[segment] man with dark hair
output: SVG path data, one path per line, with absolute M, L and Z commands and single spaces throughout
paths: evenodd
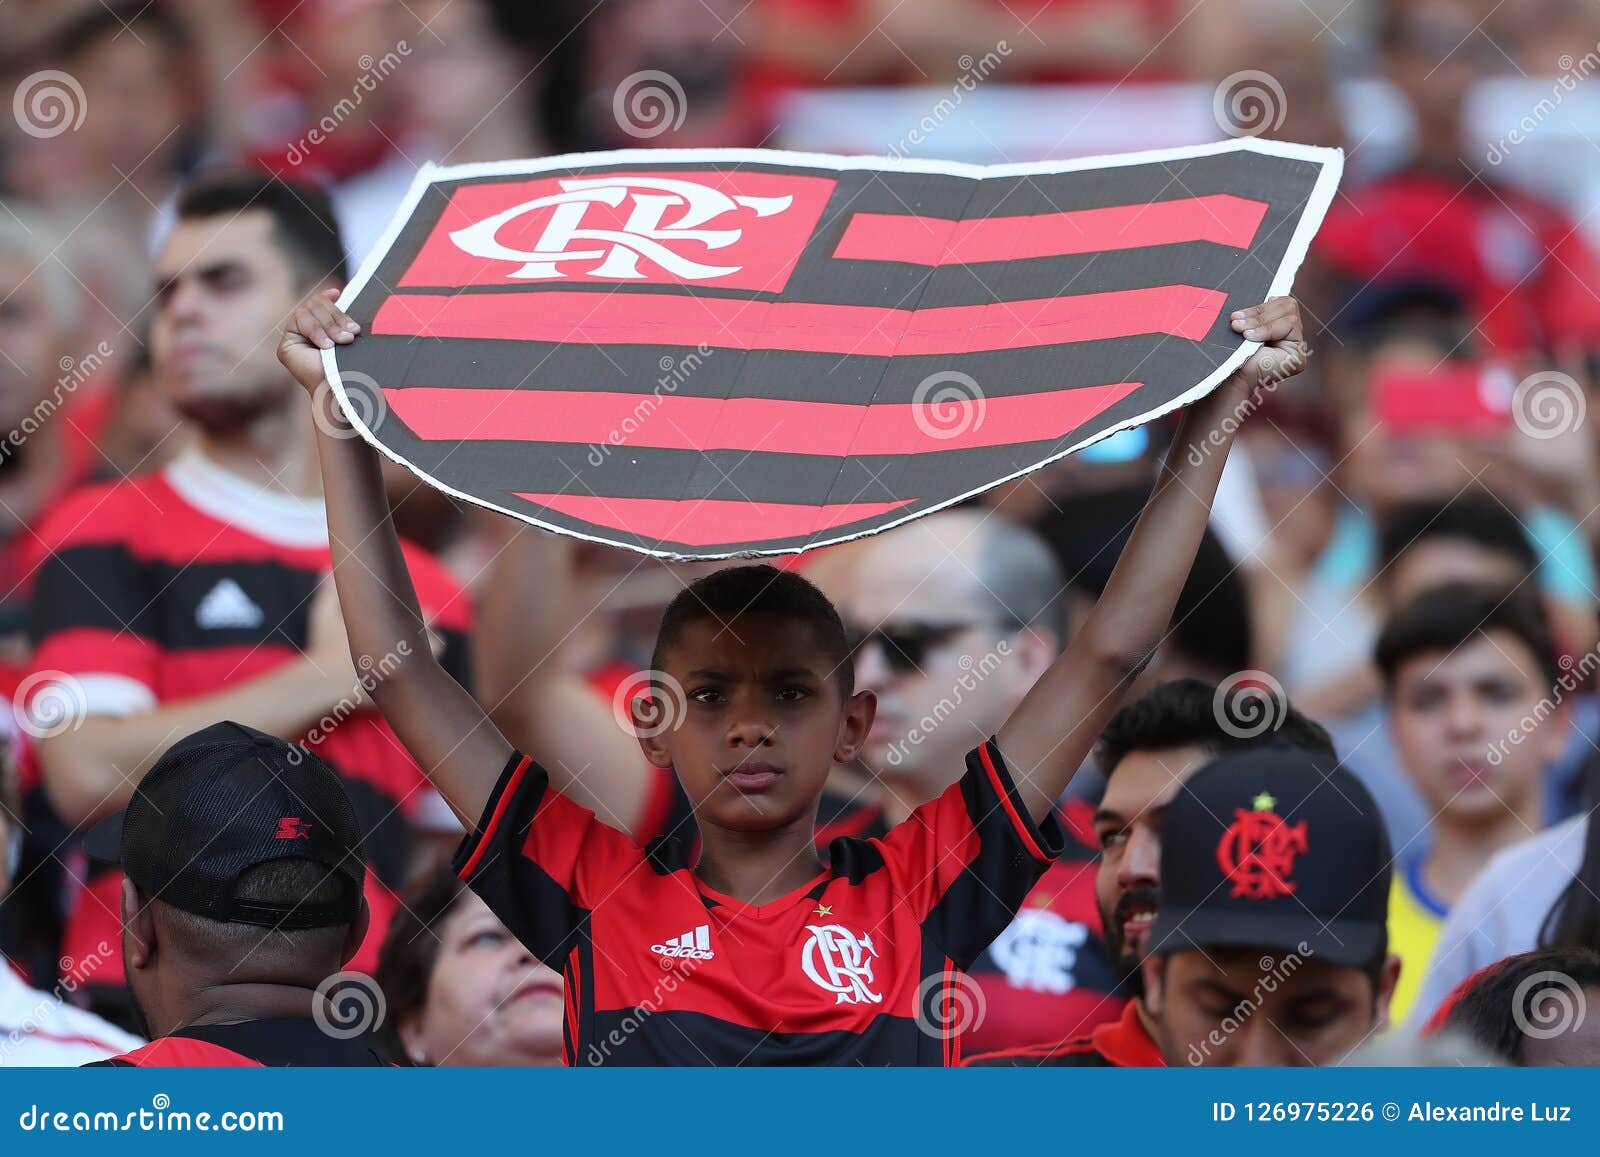
M 1468 976 L 1433 1015 L 1423 1030 L 1426 1035 L 1460 1031 L 1504 1064 L 1518 1066 L 1600 1066 L 1600 1018 L 1585 1013 L 1600 1000 L 1600 953 L 1588 948 L 1566 948 L 1526 952 L 1507 957 Z
M 970 1065 L 1105 1065 L 1135 1067 L 1160 1063 L 1149 1029 L 1151 1020 L 1140 1002 L 1141 965 L 1158 902 L 1161 841 L 1169 805 L 1187 777 L 1220 755 L 1264 748 L 1304 751 L 1332 762 L 1337 757 L 1327 731 L 1263 687 L 1217 687 L 1191 678 L 1163 683 L 1116 712 L 1101 734 L 1097 763 L 1106 770 L 1107 784 L 1092 823 L 1102 851 L 1095 877 L 1096 906 L 1118 991 L 1132 997 L 1118 1020 L 1099 1026 L 1090 1036 L 974 1057 Z
M 1452 584 L 1429 589 L 1396 611 L 1384 626 L 1376 647 L 1376 661 L 1384 681 L 1390 732 L 1401 762 L 1433 815 L 1426 844 L 1401 850 L 1391 903 L 1391 940 L 1407 967 L 1394 1001 L 1396 1020 L 1407 1018 L 1451 906 L 1496 853 L 1542 828 L 1541 783 L 1544 765 L 1559 755 L 1568 715 L 1563 696 L 1578 686 L 1577 678 L 1562 669 L 1541 602 L 1529 589 Z
M 310 416 L 275 357 L 271 335 L 308 288 L 338 284 L 344 258 L 325 197 L 316 190 L 257 175 L 221 173 L 196 182 L 177 199 L 177 223 L 157 255 L 150 349 L 155 376 L 195 433 L 194 444 L 160 471 L 81 489 L 61 500 L 39 531 L 45 553 L 32 612 L 34 702 L 67 703 L 75 710 L 37 744 L 44 785 L 67 825 L 84 825 L 121 807 L 170 738 L 227 717 L 287 739 L 313 734 L 320 755 L 346 779 L 367 836 L 375 933 L 357 963 L 370 968 L 408 863 L 410 824 L 421 821 L 433 792 L 386 726 L 369 708 L 346 646 L 331 585 L 318 593 L 331 562 Z M 434 559 L 408 546 L 407 557 L 450 668 L 464 674 L 469 606 L 458 586 Z M 69 917 L 63 953 L 75 958 L 102 941 L 115 942 L 117 873 L 94 864 Z M 124 1010 L 119 960 L 96 972 L 86 991 L 112 1017 Z
M 1388 1025 L 1390 999 L 1402 964 L 1389 950 L 1385 923 L 1392 870 L 1390 846 L 1374 801 L 1359 781 L 1326 759 L 1303 752 L 1271 749 L 1227 755 L 1194 773 L 1168 806 L 1160 870 L 1161 896 L 1142 969 L 1151 1033 L 1167 1066 L 1297 1066 L 1333 1064 Z
M 356 810 L 337 776 L 311 753 L 231 720 L 189 735 L 165 751 L 139 783 L 125 811 L 106 818 L 89 833 L 85 844 L 99 859 L 119 863 L 125 872 L 120 898 L 124 958 L 136 1008 L 152 1038 L 150 1044 L 101 1063 L 118 1066 L 365 1066 L 386 1064 L 375 1034 L 383 1007 L 374 982 L 341 995 L 325 985 L 356 954 L 371 917 L 362 893 L 365 874 Z

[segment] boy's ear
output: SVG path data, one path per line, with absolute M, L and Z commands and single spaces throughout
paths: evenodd
M 835 763 L 849 763 L 856 759 L 865 745 L 876 714 L 876 694 L 869 690 L 861 690 L 854 693 L 846 703 L 840 725 L 834 756 Z

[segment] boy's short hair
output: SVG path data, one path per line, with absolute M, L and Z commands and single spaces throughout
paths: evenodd
M 661 621 L 651 663 L 653 670 L 663 670 L 664 657 L 680 640 L 687 625 L 709 618 L 725 624 L 745 615 L 768 615 L 809 625 L 840 686 L 842 698 L 847 699 L 854 693 L 854 676 L 851 649 L 840 616 L 829 600 L 816 586 L 798 574 L 765 564 L 727 567 L 700 578 L 678 594 L 667 607 Z
M 1514 560 L 1525 575 L 1532 576 L 1538 568 L 1539 556 L 1517 517 L 1500 502 L 1484 491 L 1468 491 L 1447 500 L 1417 501 L 1400 504 L 1381 524 L 1379 531 L 1379 551 L 1382 574 L 1409 549 L 1431 539 L 1447 538 L 1464 541 Z
M 337 221 L 328 193 L 313 186 L 254 171 L 235 170 L 212 172 L 185 185 L 178 197 L 175 216 L 182 221 L 260 211 L 272 217 L 274 237 L 293 268 L 299 289 L 306 290 L 328 281 L 343 285 L 348 278 L 345 254 Z
M 1534 657 L 1546 688 L 1555 688 L 1561 676 L 1559 655 L 1541 598 L 1525 584 L 1512 588 L 1460 582 L 1441 585 L 1418 595 L 1395 611 L 1384 624 L 1375 648 L 1375 659 L 1387 690 L 1392 690 L 1397 671 L 1405 663 L 1420 654 L 1453 650 L 1488 632 L 1502 630 L 1519 639 Z
M 1337 761 L 1334 742 L 1325 728 L 1284 701 L 1281 721 L 1276 728 L 1254 737 L 1223 726 L 1229 716 L 1217 710 L 1217 687 L 1195 678 L 1183 678 L 1161 683 L 1149 692 L 1118 710 L 1103 730 L 1099 742 L 1099 763 L 1107 777 L 1128 754 L 1138 751 L 1159 751 L 1194 746 L 1213 756 L 1272 746 L 1293 747 Z

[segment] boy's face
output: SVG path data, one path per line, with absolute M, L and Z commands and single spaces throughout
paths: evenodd
M 1400 759 L 1433 813 L 1466 822 L 1500 817 L 1507 809 L 1523 810 L 1536 796 L 1544 764 L 1560 755 L 1563 732 L 1561 710 L 1551 710 L 1551 697 L 1532 652 L 1511 632 L 1494 630 L 1476 636 L 1452 652 L 1422 652 L 1398 666 L 1389 695 L 1389 725 Z
M 1257 949 L 1207 950 L 1184 949 L 1165 956 L 1147 958 L 1144 964 L 1145 1006 L 1156 1024 L 1155 1036 L 1169 1066 L 1318 1066 L 1334 1063 L 1384 1027 L 1400 961 L 1392 956 L 1381 973 L 1377 993 L 1366 971 L 1357 967 L 1331 964 L 1309 956 Z
M 826 656 L 811 625 L 771 615 L 747 615 L 725 624 L 710 618 L 688 623 L 676 644 L 662 658 L 665 673 L 683 687 L 682 722 L 654 737 L 641 736 L 641 745 L 653 764 L 676 769 L 700 823 L 737 831 L 763 831 L 814 820 L 819 797 L 833 763 L 855 759 L 871 727 L 875 702 L 865 690 L 843 703 L 834 663 Z

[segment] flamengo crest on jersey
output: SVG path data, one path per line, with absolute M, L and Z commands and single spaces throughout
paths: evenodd
M 702 924 L 696 928 L 668 939 L 663 943 L 652 944 L 651 951 L 660 956 L 670 958 L 684 958 L 698 960 L 711 960 L 716 956 L 709 946 L 709 925 Z
M 801 963 L 805 974 L 822 989 L 835 995 L 838 1004 L 882 1003 L 883 995 L 873 990 L 873 961 L 878 954 L 870 933 L 859 936 L 841 925 L 808 925 L 809 937 L 802 948 Z

